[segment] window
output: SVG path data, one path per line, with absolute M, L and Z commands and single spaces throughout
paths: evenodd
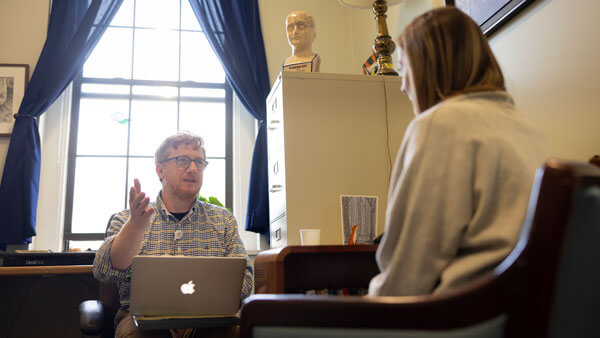
M 201 196 L 214 196 L 229 207 L 232 202 L 231 128 L 232 112 L 232 92 L 225 79 L 225 73 L 207 41 L 187 0 L 126 0 L 85 64 L 81 74 L 74 83 L 64 236 L 65 248 L 97 248 L 101 242 L 110 214 L 128 208 L 128 191 L 135 177 L 141 180 L 142 189 L 153 201 L 161 187 L 155 172 L 154 152 L 164 138 L 181 130 L 189 130 L 204 137 L 207 158 L 211 164 L 205 169 Z

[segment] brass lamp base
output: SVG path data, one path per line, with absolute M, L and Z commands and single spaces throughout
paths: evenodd
M 388 6 L 386 0 L 375 0 L 373 3 L 373 11 L 376 15 L 377 25 L 377 36 L 374 41 L 372 48 L 373 50 L 378 56 L 377 60 L 378 68 L 376 75 L 393 75 L 398 76 L 398 73 L 393 68 L 392 64 L 393 64 L 391 56 L 395 49 L 395 44 L 389 35 L 386 20 L 387 16 L 386 14 Z

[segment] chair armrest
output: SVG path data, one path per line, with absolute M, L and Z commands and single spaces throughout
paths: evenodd
M 470 326 L 502 315 L 504 306 L 490 308 L 484 296 L 481 300 L 462 293 L 460 297 L 456 294 L 397 297 L 322 296 L 314 296 L 283 294 L 266 294 L 254 295 L 246 299 L 241 311 L 240 332 L 242 337 L 252 337 L 252 327 L 259 326 L 300 327 L 388 329 L 441 330 Z M 459 309 L 466 307 L 470 309 L 477 308 L 482 310 L 466 312 Z
M 103 305 L 101 301 L 95 300 L 88 300 L 80 303 L 79 309 L 80 313 L 80 328 L 82 332 L 87 335 L 98 335 L 102 330 L 103 325 L 104 321 L 104 314 Z

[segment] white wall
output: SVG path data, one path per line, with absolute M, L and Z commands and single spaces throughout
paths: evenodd
M 2 0 L 0 3 L 0 63 L 9 64 L 29 64 L 31 76 L 45 40 L 47 30 L 49 7 L 49 0 Z M 0 176 L 3 170 L 10 140 L 9 136 L 0 136 Z
M 256 133 L 255 125 L 256 121 L 244 107 L 237 97 L 234 94 L 233 103 L 233 126 L 232 130 L 233 136 L 233 185 L 234 189 L 233 204 L 233 212 L 238 224 L 238 228 L 241 238 L 245 245 L 247 252 L 250 254 L 254 253 L 261 248 L 259 235 L 253 232 L 245 231 L 245 225 L 248 196 L 250 172 L 251 163 Z
M 490 37 L 490 44 L 504 72 L 508 91 L 512 94 L 518 108 L 544 130 L 550 144 L 553 156 L 560 159 L 586 161 L 595 154 L 600 154 L 600 113 L 596 97 L 600 91 L 600 64 L 597 60 L 597 56 L 600 52 L 598 37 L 600 30 L 600 21 L 596 17 L 600 10 L 600 2 L 596 0 L 580 0 L 576 3 L 568 0 L 537 0 L 530 5 Z M 427 9 L 425 5 L 426 1 L 407 0 L 406 7 L 415 7 L 414 14 Z M 390 15 L 390 26 L 396 29 L 397 34 L 407 24 Z M 441 5 L 433 0 L 429 4 L 429 8 Z M 401 6 L 392 7 L 390 11 L 394 11 Z M 416 8 L 417 2 L 421 8 Z
M 580 0 L 576 2 L 567 0 L 537 0 L 512 21 L 491 37 L 491 45 L 505 74 L 507 85 L 519 108 L 544 129 L 548 137 L 554 156 L 563 159 L 586 161 L 595 154 L 600 154 L 600 113 L 597 96 L 600 91 L 600 64 L 597 59 L 600 52 L 600 20 L 596 17 L 600 11 L 600 0 Z
M 41 170 L 38 199 L 38 206 L 36 222 L 36 234 L 29 249 L 40 250 L 62 251 L 63 247 L 64 221 L 66 202 L 65 197 L 67 180 L 68 148 L 70 125 L 70 114 L 72 98 L 72 86 L 70 86 L 56 100 L 41 117 L 39 127 L 41 142 Z

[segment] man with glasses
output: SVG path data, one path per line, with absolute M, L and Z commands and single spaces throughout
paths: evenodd
M 143 191 L 137 178 L 129 191 L 129 208 L 115 215 L 112 219 L 106 240 L 98 250 L 94 263 L 94 276 L 101 281 L 113 281 L 118 284 L 121 306 L 115 318 L 116 329 L 115 336 L 156 336 L 159 332 L 138 332 L 129 313 L 131 268 L 132 258 L 137 255 L 234 256 L 247 257 L 244 246 L 239 236 L 237 223 L 233 215 L 225 209 L 198 200 L 198 196 L 203 180 L 203 170 L 208 164 L 201 137 L 185 132 L 181 132 L 164 140 L 155 153 L 156 172 L 162 184 L 162 189 L 153 204 Z M 248 296 L 251 292 L 253 280 L 253 268 L 248 264 L 246 268 L 241 294 L 242 299 Z

